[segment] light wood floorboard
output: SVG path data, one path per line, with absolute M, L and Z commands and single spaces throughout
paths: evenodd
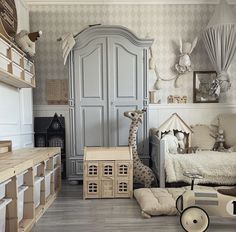
M 140 214 L 140 209 L 135 199 L 122 199 L 82 200 L 82 185 L 70 185 L 67 183 L 63 183 L 62 190 L 59 196 L 53 204 L 39 221 L 33 230 L 33 232 L 52 232 L 50 231 L 61 232 L 116 232 L 126 231 L 133 232 L 179 232 L 183 231 L 179 223 L 179 217 L 175 216 L 161 216 L 153 217 L 150 219 L 143 219 Z M 236 232 L 236 218 L 234 219 L 211 218 L 211 224 L 208 230 L 210 232 Z

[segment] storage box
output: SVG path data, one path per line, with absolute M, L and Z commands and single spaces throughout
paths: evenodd
M 40 205 L 41 189 L 41 183 L 44 178 L 42 177 L 35 177 L 34 184 L 34 200 L 35 208 L 36 208 Z
M 57 166 L 61 166 L 61 157 L 59 154 L 53 157 L 53 167 L 56 168 Z
M 12 48 L 12 61 L 20 66 L 22 65 L 23 54 L 19 53 L 16 49 Z
M 46 171 L 45 176 L 45 198 L 47 199 L 51 193 L 51 181 L 52 183 L 51 179 L 52 181 L 53 170 L 51 171 Z
M 12 73 L 14 76 L 19 78 L 20 80 L 22 77 L 23 73 L 23 69 L 18 65 L 14 63 L 12 63 Z
M 5 141 L 0 141 L 0 154 L 1 154 L 12 151 L 12 142 L 9 140 L 3 140 Z
M 59 181 L 60 175 L 60 171 L 61 171 L 59 166 L 57 167 L 53 170 L 54 182 L 54 190 L 56 191 L 59 187 L 59 183 L 60 179 Z
M 33 62 L 29 61 L 27 58 L 24 58 L 24 69 L 29 72 L 33 74 L 34 70 L 34 66 Z
M 30 82 L 28 83 L 32 83 L 32 79 L 34 75 L 27 71 L 25 71 L 25 76 L 24 77 L 25 81 Z
M 6 181 L 5 181 L 2 183 L 0 183 L 0 199 L 4 198 L 6 194 L 6 185 L 12 180 L 10 179 Z
M 18 198 L 17 202 L 18 206 L 18 222 L 19 222 L 23 219 L 24 211 L 24 198 L 25 192 L 28 188 L 28 186 L 20 186 L 18 189 Z
M 23 185 L 24 185 L 24 175 L 29 171 L 27 170 L 21 173 L 16 176 L 17 183 L 17 187 L 19 187 Z
M 8 204 L 12 201 L 12 199 L 8 199 L 4 198 L 5 199 L 0 200 L 0 230 L 1 232 L 5 232 L 6 231 L 5 227 L 6 223 L 6 208 Z
M 0 39 L 0 54 L 1 54 L 7 57 L 8 55 L 8 51 L 10 47 L 10 44 L 9 44 L 4 40 L 1 38 Z
M 43 165 L 41 163 L 36 165 L 33 167 L 33 172 L 34 176 L 37 176 L 38 174 L 38 169 L 40 165 Z
M 90 147 L 84 149 L 84 187 L 84 199 L 89 198 L 114 198 L 133 197 L 133 161 L 131 148 L 127 147 L 112 147 L 108 148 L 98 147 Z
M 0 55 L 0 68 L 4 70 L 4 71 L 8 71 L 8 66 L 11 62 L 10 59 L 9 59 L 5 56 L 1 54 Z

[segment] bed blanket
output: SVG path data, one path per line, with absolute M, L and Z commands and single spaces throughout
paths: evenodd
M 225 152 L 207 151 L 198 151 L 194 154 L 171 154 L 167 153 L 165 157 L 165 162 L 166 182 L 170 183 L 175 182 L 183 181 L 189 183 L 192 181 L 183 175 L 184 172 L 194 172 L 202 174 L 205 178 L 196 181 L 196 183 L 208 183 L 222 185 L 236 185 L 236 152 L 229 153 Z

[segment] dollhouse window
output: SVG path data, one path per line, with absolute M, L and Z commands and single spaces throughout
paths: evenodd
M 62 138 L 58 137 L 54 137 L 50 139 L 49 142 L 49 147 L 59 147 L 63 148 L 64 142 Z
M 112 175 L 113 173 L 113 167 L 110 165 L 105 165 L 104 168 L 104 175 Z
M 119 168 L 119 174 L 122 175 L 127 175 L 128 173 L 128 166 L 126 165 L 120 165 Z
M 91 193 L 97 193 L 98 189 L 97 188 L 97 184 L 95 183 L 89 183 L 88 188 L 88 192 Z
M 123 192 L 128 192 L 128 187 L 127 183 L 123 182 L 120 182 L 119 185 L 118 191 L 122 193 Z
M 38 136 L 36 140 L 36 146 L 39 147 L 45 147 L 46 145 L 45 137 L 43 136 Z
M 96 176 L 98 171 L 97 166 L 95 165 L 91 165 L 90 167 L 89 165 L 89 169 L 88 172 L 90 176 Z

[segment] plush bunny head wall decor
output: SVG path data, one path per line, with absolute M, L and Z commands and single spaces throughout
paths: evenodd
M 188 42 L 183 42 L 181 38 L 180 39 L 180 56 L 179 61 L 175 66 L 175 67 L 177 71 L 180 75 L 185 73 L 188 72 L 192 71 L 191 66 L 190 54 L 191 54 L 197 43 L 198 38 L 196 37 L 192 43 Z
M 15 37 L 15 41 L 17 44 L 21 49 L 32 57 L 35 55 L 35 43 L 37 39 L 38 38 L 42 35 L 42 31 L 40 31 L 29 33 L 29 32 L 25 30 L 21 30 Z

